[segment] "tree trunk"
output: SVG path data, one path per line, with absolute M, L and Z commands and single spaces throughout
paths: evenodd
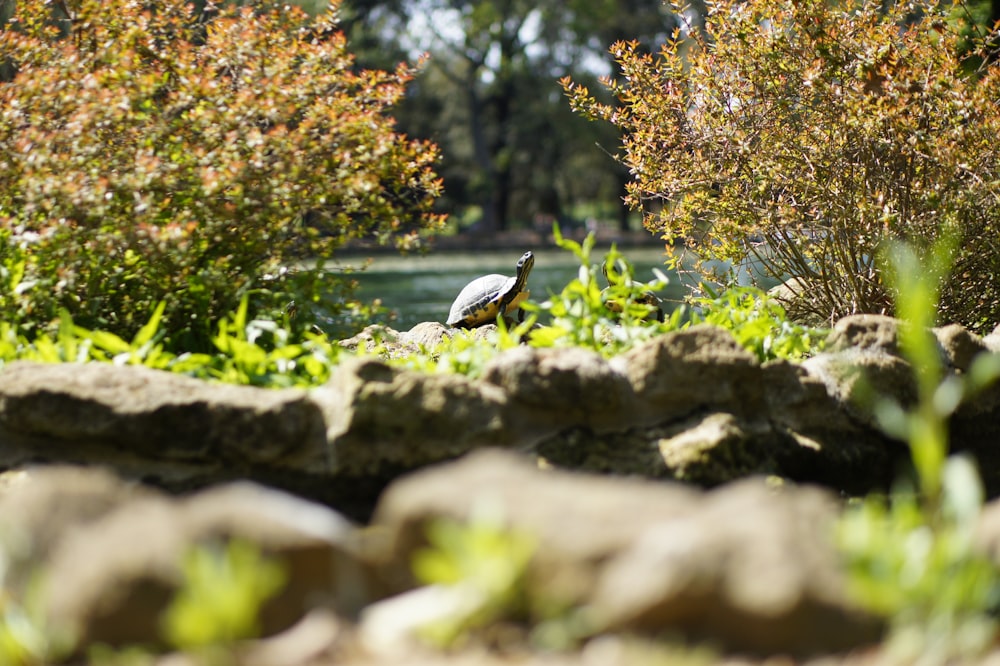
M 499 227 L 494 201 L 495 197 L 495 183 L 492 152 L 485 135 L 485 128 L 484 105 L 476 86 L 476 71 L 474 67 L 470 72 L 466 88 L 468 99 L 470 122 L 470 131 L 472 139 L 475 162 L 487 187 L 486 193 L 481 196 L 480 203 L 482 210 L 482 218 L 477 227 L 484 232 L 496 231 Z
M 985 59 L 988 64 L 995 65 L 1000 58 L 1000 0 L 991 0 L 991 9 L 989 25 L 990 33 L 986 45 L 986 52 Z
M 507 231 L 509 224 L 508 216 L 512 185 L 512 159 L 510 142 L 511 106 L 513 92 L 510 88 L 509 82 L 505 82 L 495 99 L 496 121 L 496 135 L 491 145 L 490 206 L 496 231 Z
M 481 98 L 475 84 L 476 72 L 472 71 L 467 87 L 473 148 L 476 163 L 486 185 L 485 190 L 480 196 L 483 217 L 478 225 L 479 230 L 486 232 L 505 231 L 508 227 L 509 208 L 512 187 L 510 133 L 512 109 L 513 87 L 509 74 L 498 83 L 498 90 L 485 100 Z M 486 135 L 486 116 L 490 114 L 495 133 L 490 141 Z M 502 77 L 504 73 L 502 69 L 497 75 Z

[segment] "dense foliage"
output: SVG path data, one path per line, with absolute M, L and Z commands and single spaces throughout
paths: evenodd
M 942 317 L 977 330 L 1000 320 L 1000 251 L 994 241 L 1000 224 L 1000 106 L 1000 70 L 994 67 L 970 74 L 965 66 L 970 21 L 949 3 L 885 3 L 868 0 L 844 3 L 755 0 L 711 3 L 702 28 L 679 30 L 657 55 L 645 54 L 632 42 L 612 47 L 623 76 L 607 82 L 619 103 L 602 105 L 584 86 L 562 81 L 577 111 L 611 122 L 624 132 L 622 160 L 632 171 L 628 202 L 644 211 L 648 228 L 687 241 L 707 275 L 751 260 L 777 278 L 796 277 L 797 307 L 791 314 L 829 321 L 850 313 L 890 311 L 893 299 L 876 259 L 887 239 L 904 239 L 926 247 L 944 233 L 959 236 L 952 279 L 943 288 Z
M 45 326 L 66 308 L 78 324 L 132 337 L 161 300 L 166 303 L 163 319 L 172 336 L 204 342 L 221 316 L 232 311 L 248 293 L 257 309 L 278 308 L 298 291 L 301 310 L 337 288 L 321 282 L 321 268 L 297 273 L 283 270 L 303 255 L 325 257 L 347 239 L 361 236 L 392 237 L 410 244 L 419 230 L 437 227 L 442 221 L 429 211 L 440 188 L 432 169 L 436 147 L 399 135 L 385 109 L 399 100 L 414 69 L 402 64 L 393 72 L 356 70 L 332 12 L 313 19 L 299 9 L 269 2 L 197 13 L 185 0 L 166 0 L 150 5 L 122 0 L 51 3 L 39 0 L 16 3 L 17 13 L 0 34 L 0 51 L 9 57 L 17 75 L 0 85 L 0 280 L 0 312 L 6 321 Z

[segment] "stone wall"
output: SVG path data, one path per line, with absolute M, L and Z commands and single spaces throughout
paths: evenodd
M 630 663 L 608 658 L 637 640 L 659 641 L 666 634 L 692 645 L 706 642 L 715 654 L 741 657 L 848 655 L 877 644 L 885 626 L 850 600 L 831 534 L 843 496 L 887 487 L 907 458 L 906 445 L 885 437 L 874 424 L 870 395 L 890 395 L 906 403 L 914 394 L 909 368 L 899 354 L 895 319 L 853 316 L 838 323 L 826 352 L 801 364 L 759 363 L 722 330 L 702 327 L 663 336 L 610 361 L 582 350 L 516 348 L 497 357 L 479 379 L 408 372 L 365 357 L 343 363 L 328 384 L 314 390 L 267 390 L 211 384 L 141 368 L 14 363 L 0 373 L 0 480 L 0 538 L 6 550 L 4 585 L 13 599 L 25 593 L 35 573 L 43 576 L 36 600 L 47 627 L 76 636 L 77 654 L 90 645 L 166 647 L 159 630 L 162 611 L 180 584 L 182 557 L 191 549 L 240 537 L 282 562 L 289 580 L 260 615 L 262 638 L 230 646 L 239 664 L 510 663 L 481 645 L 460 657 L 429 651 L 415 639 L 420 624 L 470 602 L 451 590 L 418 586 L 409 564 L 426 542 L 427 526 L 443 519 L 474 522 L 486 512 L 515 532 L 531 535 L 536 547 L 526 573 L 531 591 L 580 615 L 579 642 L 567 655 L 529 654 L 531 640 L 510 626 L 521 664 Z M 958 410 L 952 422 L 953 446 L 976 454 L 992 496 L 1000 493 L 1000 471 L 993 454 L 1000 424 L 1000 387 L 983 391 Z M 977 354 L 997 350 L 997 342 L 952 326 L 935 332 L 949 373 L 964 374 Z M 982 517 L 977 543 L 1000 562 L 1000 504 L 992 503 Z

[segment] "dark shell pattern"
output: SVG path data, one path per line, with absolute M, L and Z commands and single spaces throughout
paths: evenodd
M 516 278 L 497 274 L 491 274 L 475 279 L 463 288 L 452 306 L 447 322 L 451 326 L 458 324 L 470 325 L 484 323 L 496 318 L 502 298 L 516 284 Z

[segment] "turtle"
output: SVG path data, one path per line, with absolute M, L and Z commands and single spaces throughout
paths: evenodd
M 479 277 L 468 283 L 461 291 L 453 303 L 446 324 L 455 327 L 472 328 L 493 322 L 498 318 L 517 308 L 521 302 L 527 298 L 530 292 L 525 288 L 528 276 L 534 264 L 534 254 L 527 250 L 516 263 L 516 277 L 509 277 L 498 274 L 492 274 Z
M 604 276 L 609 286 L 602 290 L 601 297 L 607 309 L 617 314 L 623 313 L 624 305 L 621 299 L 612 295 L 612 287 L 619 284 L 632 286 L 631 267 L 622 259 L 615 261 L 614 273 L 610 274 L 607 262 L 603 263 L 601 267 Z M 638 294 L 633 295 L 630 300 L 634 303 L 641 304 L 649 307 L 650 311 L 644 320 L 664 322 L 664 315 L 661 299 L 653 292 L 648 290 Z

